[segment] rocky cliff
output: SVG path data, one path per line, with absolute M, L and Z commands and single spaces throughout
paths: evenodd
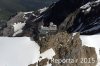
M 57 34 L 48 36 L 44 38 L 43 38 L 39 41 L 40 47 L 41 48 L 40 51 L 42 53 L 51 48 L 54 50 L 55 54 L 52 59 L 49 59 L 45 58 L 38 62 L 38 65 L 39 66 L 44 66 L 48 65 L 53 66 L 96 66 L 97 60 L 97 54 L 96 56 L 95 48 L 91 47 L 83 46 L 81 41 L 79 37 L 80 36 L 79 33 L 75 34 L 69 34 L 66 32 L 58 32 Z M 36 66 L 37 64 L 30 64 L 32 65 L 28 65 L 31 66 Z M 67 61 L 64 60 L 66 59 Z M 42 58 L 41 56 L 40 58 Z

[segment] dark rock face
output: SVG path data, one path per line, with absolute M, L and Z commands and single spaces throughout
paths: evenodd
M 59 33 L 54 36 L 54 35 L 48 38 L 45 42 L 45 44 L 43 41 L 41 48 L 41 52 L 42 52 L 47 49 L 49 48 L 53 48 L 56 53 L 56 56 L 55 54 L 54 59 L 76 59 L 74 60 L 78 59 L 78 62 L 74 63 L 62 63 L 58 64 L 53 62 L 52 65 L 53 66 L 95 66 L 96 64 L 96 59 L 97 61 L 96 57 L 96 53 L 94 48 L 90 47 L 82 46 L 81 39 L 80 41 L 79 34 L 77 34 L 74 36 L 71 35 L 66 33 L 67 32 L 62 32 L 60 33 Z M 83 63 L 85 62 L 81 63 L 81 60 L 82 62 L 81 58 L 85 59 L 84 58 L 90 59 L 88 58 L 94 58 L 95 62 L 87 63 Z
M 94 7 L 93 8 L 92 6 L 90 12 L 86 14 L 84 14 L 84 12 L 79 11 L 79 12 L 75 18 L 73 22 L 73 24 L 71 24 L 70 28 L 66 29 L 67 31 L 71 33 L 72 32 L 79 32 L 84 35 L 89 35 L 96 34 L 100 32 L 100 22 L 99 24 L 100 20 L 99 16 L 100 18 L 100 12 L 99 14 L 100 10 L 100 5 Z M 75 13 L 74 11 L 73 15 L 76 16 L 74 15 Z M 67 16 L 67 18 L 68 18 L 68 17 Z
M 85 4 L 90 1 L 93 1 L 91 0 L 74 0 L 76 1 L 72 0 L 62 0 L 58 1 L 58 2 L 51 5 L 46 12 L 44 12 L 43 16 L 42 14 L 43 18 L 42 20 L 44 21 L 45 25 L 47 25 L 51 22 L 53 22 L 58 25 L 61 24 L 62 20 L 63 22 L 64 20 L 68 15 L 69 14 L 73 12 L 81 6 Z
M 100 16 L 99 18 L 100 14 L 100 2 L 96 2 L 96 0 L 74 0 L 76 1 L 70 0 L 59 0 L 58 2 L 54 3 L 49 7 L 48 8 L 47 10 L 41 13 L 39 13 L 39 11 L 34 12 L 35 16 L 31 13 L 26 16 L 29 16 L 29 18 L 25 20 L 26 19 L 21 18 L 26 14 L 21 13 L 16 16 L 10 20 L 8 21 L 7 26 L 11 25 L 13 23 L 24 22 L 26 23 L 23 29 L 23 32 L 20 34 L 15 36 L 34 36 L 32 37 L 39 39 L 37 38 L 39 33 L 38 27 L 39 28 L 41 23 L 43 22 L 44 24 L 44 26 L 49 26 L 50 22 L 52 22 L 57 25 L 58 29 L 58 31 L 67 31 L 68 33 L 79 32 L 81 33 L 79 34 L 85 35 L 89 35 L 96 34 L 100 32 Z M 86 7 L 85 5 L 82 9 L 82 6 L 86 4 L 89 3 Z M 6 32 L 8 31 L 3 30 L 2 30 L 1 29 L 1 34 L 3 31 Z M 6 35 L 5 34 L 5 33 L 1 35 L 8 36 Z M 9 31 L 8 27 L 7 28 Z M 12 30 L 13 32 L 13 29 Z
M 31 33 L 29 32 L 33 33 L 34 36 L 32 36 L 36 38 L 39 32 L 38 29 L 38 27 L 41 27 L 39 25 L 42 21 L 44 24 L 44 26 L 49 26 L 49 23 L 52 22 L 57 25 L 59 29 L 62 29 L 62 27 L 63 26 L 59 27 L 60 25 L 64 25 L 64 30 L 65 28 L 67 32 L 71 33 L 75 31 L 76 32 L 81 32 L 75 29 L 78 29 L 75 27 L 77 27 L 81 24 L 79 23 L 75 20 L 80 19 L 80 15 L 78 15 L 82 12 L 81 11 L 80 7 L 85 4 L 94 0 L 75 0 L 77 1 L 69 0 L 61 0 L 57 2 L 52 4 L 48 9 L 39 15 L 35 18 L 27 20 L 27 23 L 25 27 L 24 28 L 25 32 L 29 31 L 27 32 Z M 67 24 L 66 22 L 67 19 Z
M 45 38 L 41 39 L 39 43 L 40 45 L 40 49 L 41 47 L 40 52 L 42 53 L 51 48 L 53 49 L 56 55 L 54 56 L 52 60 L 50 59 L 47 60 L 46 58 L 42 60 L 37 64 L 40 66 L 48 65 L 47 64 L 48 61 L 51 65 L 52 63 L 52 66 L 96 66 L 97 60 L 97 56 L 95 50 L 96 49 L 92 47 L 82 46 L 82 44 L 80 38 L 79 39 L 80 34 L 79 33 L 75 34 L 77 35 L 69 34 L 66 32 L 58 32 L 58 33 L 54 35 L 50 35 L 49 37 L 49 35 Z M 71 63 L 70 62 L 62 63 L 64 62 L 54 61 L 58 59 L 62 59 L 61 60 L 65 59 L 69 60 L 67 59 L 73 59 L 76 61 Z M 85 61 L 83 61 L 83 59 L 88 59 Z M 28 65 L 30 66 L 34 66 L 34 64 L 32 65 Z
M 53 4 L 44 12 L 39 16 L 38 15 L 37 19 L 33 20 L 34 23 L 32 24 L 38 23 L 36 22 L 41 22 L 43 21 L 45 26 L 48 26 L 50 22 L 52 22 L 57 25 L 59 29 L 63 29 L 70 33 L 77 32 L 79 32 L 84 35 L 89 35 L 96 34 L 100 32 L 99 21 L 100 21 L 99 17 L 100 13 L 99 14 L 100 8 L 100 2 L 96 2 L 95 0 L 79 0 L 73 1 L 69 0 L 65 1 L 67 0 L 62 0 L 58 1 L 59 2 Z M 86 3 L 90 3 L 89 2 L 91 3 L 87 5 L 89 6 L 84 6 L 86 7 L 82 9 L 81 6 L 85 5 Z
M 74 28 L 68 31 L 68 29 L 72 27 L 74 25 L 77 23 L 74 23 L 75 18 L 76 20 L 77 14 L 81 13 L 80 12 L 80 9 L 79 9 L 74 12 L 68 15 L 68 17 L 66 17 L 66 18 L 59 26 L 59 30 L 62 31 L 60 30 L 66 31 L 67 29 L 68 32 L 75 29 L 76 25 L 75 27 L 73 27 Z

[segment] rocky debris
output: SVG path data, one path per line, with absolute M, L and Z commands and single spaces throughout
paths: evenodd
M 47 50 L 51 48 L 53 48 L 53 50 L 54 50 L 56 54 L 51 61 L 49 58 L 47 62 L 47 59 L 45 59 L 39 62 L 38 64 L 43 64 L 38 66 L 43 66 L 47 63 L 51 63 L 52 65 L 53 66 L 96 66 L 97 60 L 97 56 L 95 50 L 96 49 L 92 47 L 82 46 L 82 43 L 79 37 L 80 35 L 79 33 L 72 35 L 74 34 L 69 34 L 66 32 L 58 32 L 57 34 L 48 36 L 40 40 L 42 41 L 39 41 L 40 47 L 40 52 L 42 53 Z M 60 60 L 67 59 L 67 61 L 66 63 L 60 62 L 55 60 L 60 59 L 62 59 Z M 68 61 L 68 60 L 69 58 L 71 61 L 72 62 Z M 74 58 L 74 62 L 73 60 Z
M 43 52 L 48 49 L 53 48 L 57 48 L 55 47 L 61 46 L 57 44 L 62 44 L 62 42 L 68 43 L 66 40 L 71 40 L 72 38 L 68 36 L 72 36 L 69 34 L 69 35 L 66 33 L 58 33 L 54 36 L 55 35 L 49 35 L 42 39 L 41 38 L 39 45 L 40 43 L 41 49 L 40 51 Z M 60 41 L 60 39 L 61 39 L 61 40 Z M 62 41 L 62 40 L 63 40 L 64 41 Z M 66 45 L 67 45 L 67 44 L 66 43 Z M 46 48 L 45 49 L 45 47 L 46 47 Z

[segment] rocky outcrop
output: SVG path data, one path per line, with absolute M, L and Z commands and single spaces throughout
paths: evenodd
M 14 25 L 20 23 L 24 23 L 25 19 L 24 17 L 23 19 L 24 13 L 23 12 L 19 12 L 16 16 L 12 18 L 7 22 L 7 26 L 3 28 L 3 32 L 2 35 L 5 36 L 13 36 L 14 32 Z M 20 27 L 20 26 L 19 25 L 19 27 Z
M 68 17 L 66 17 L 66 18 L 59 26 L 59 30 L 62 31 L 67 31 L 65 30 L 69 31 L 67 30 L 74 25 L 74 21 L 79 13 L 80 13 L 81 10 L 79 9 L 74 12 L 68 15 Z
M 32 20 L 37 17 L 36 16 L 33 12 L 19 12 L 16 16 L 12 17 L 6 24 L 5 22 L 6 26 L 4 28 L 3 26 L 1 30 L 2 32 L 1 36 L 7 36 L 11 37 L 15 36 L 19 37 L 24 36 L 30 36 L 31 35 L 30 32 L 29 32 L 24 28 L 31 29 L 29 28 L 28 27 L 30 23 L 31 25 L 31 20 Z M 26 34 L 29 33 L 28 35 Z M 24 32 L 23 33 L 23 31 L 24 31 Z M 26 31 L 27 31 L 27 32 L 26 33 Z M 17 35 L 14 35 L 15 34 Z
M 47 37 L 43 38 L 39 41 L 40 47 L 40 52 L 42 53 L 47 50 L 51 48 L 53 48 L 53 50 L 54 50 L 56 54 L 52 59 L 48 59 L 48 61 L 46 58 L 39 62 L 38 65 L 39 66 L 44 66 L 48 64 L 48 63 L 52 65 L 50 66 L 96 66 L 97 60 L 97 56 L 95 50 L 95 48 L 91 47 L 83 46 L 81 41 L 79 37 L 80 35 L 79 33 L 75 34 L 69 34 L 66 32 L 58 32 L 57 34 L 53 35 L 48 35 Z

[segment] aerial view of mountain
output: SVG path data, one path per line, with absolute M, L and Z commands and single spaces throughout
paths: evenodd
M 0 0 L 0 66 L 100 66 L 100 0 Z

